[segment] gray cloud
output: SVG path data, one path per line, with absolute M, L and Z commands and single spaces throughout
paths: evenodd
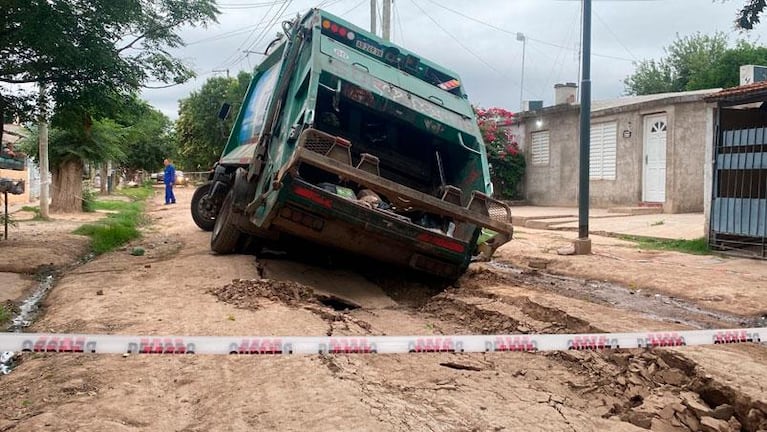
M 528 35 L 525 66 L 524 99 L 541 99 L 550 104 L 553 98 L 553 85 L 558 82 L 576 81 L 578 77 L 577 49 L 579 26 L 580 2 L 568 0 L 478 0 L 471 2 L 456 0 L 395 0 L 393 34 L 395 42 L 459 73 L 473 103 L 518 110 L 519 100 L 522 44 L 515 39 L 515 31 Z M 618 98 L 623 92 L 622 80 L 633 71 L 632 60 L 660 57 L 664 48 L 679 35 L 725 31 L 732 41 L 745 37 L 759 41 L 767 35 L 767 23 L 746 35 L 733 30 L 734 15 L 743 0 L 725 2 L 704 0 L 594 0 L 592 84 L 594 99 Z M 228 68 L 231 74 L 254 67 L 262 57 L 256 54 L 244 55 L 243 49 L 262 50 L 279 29 L 278 24 L 266 30 L 255 26 L 262 22 L 269 7 L 242 9 L 223 8 L 239 4 L 257 4 L 249 0 L 220 0 L 223 13 L 219 19 L 220 23 L 205 29 L 184 29 L 181 34 L 190 45 L 174 52 L 198 71 L 198 78 L 182 86 L 144 92 L 144 97 L 172 118 L 177 117 L 178 101 L 200 86 L 217 70 Z M 368 0 L 322 1 L 330 12 L 340 14 L 361 5 L 343 17 L 361 27 L 369 27 Z M 286 10 L 286 14 L 303 13 L 318 2 L 297 0 Z M 455 10 L 475 20 L 451 12 L 439 5 Z M 476 22 L 481 21 L 507 31 L 501 31 Z M 271 9 L 269 17 L 277 10 L 278 5 Z M 252 43 L 260 35 L 259 43 Z

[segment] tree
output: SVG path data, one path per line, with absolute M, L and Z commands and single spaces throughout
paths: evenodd
M 672 75 L 672 69 L 669 63 L 665 59 L 657 60 L 651 59 L 649 60 L 643 60 L 638 63 L 635 72 L 624 80 L 624 84 L 626 89 L 626 93 L 632 95 L 639 95 L 663 93 L 675 91 L 674 86 L 674 79 Z
M 243 71 L 236 78 L 214 77 L 208 79 L 199 91 L 192 92 L 187 98 L 181 100 L 179 104 L 179 117 L 176 122 L 175 129 L 179 163 L 188 169 L 197 170 L 205 170 L 211 168 L 214 162 L 218 160 L 225 145 L 246 92 L 251 79 L 251 74 Z M 219 108 L 226 102 L 231 104 L 230 114 L 225 121 L 221 121 L 218 117 Z
M 124 154 L 123 158 L 119 159 L 120 164 L 128 171 L 128 178 L 132 177 L 135 172 L 140 170 L 153 171 L 161 168 L 163 159 L 170 155 L 173 147 L 173 133 L 171 120 L 161 112 L 151 106 L 146 102 L 134 97 L 127 101 L 121 113 L 117 114 L 115 118 L 116 122 L 125 127 L 125 133 L 122 146 Z
M 744 6 L 738 13 L 736 21 L 736 26 L 745 30 L 751 30 L 755 24 L 760 23 L 760 15 L 767 7 L 767 0 L 747 0 Z
M 106 117 L 119 100 L 149 82 L 181 83 L 193 76 L 192 70 L 168 53 L 167 49 L 182 46 L 183 42 L 176 32 L 181 25 L 202 26 L 214 20 L 218 11 L 213 0 L 125 0 L 117 2 L 112 0 L 5 0 L 0 12 L 4 25 L 0 33 L 0 84 L 46 83 L 49 87 L 56 112 L 64 113 L 53 117 L 60 119 L 56 129 L 67 131 L 69 138 L 65 143 L 74 146 L 72 154 L 82 153 L 83 146 L 96 143 L 90 139 L 94 122 Z M 7 111 L 19 109 L 8 89 L 0 86 L 0 115 L 7 116 Z M 53 201 L 57 201 L 56 194 L 79 195 L 81 184 L 76 182 L 62 184 L 53 190 Z M 66 172 L 62 168 L 74 170 L 74 162 L 53 169 L 68 178 L 75 178 L 74 172 Z M 65 211 L 78 211 L 79 205 L 72 205 L 58 210 Z M 86 139 L 79 144 L 72 141 L 77 137 Z M 63 124 L 62 119 L 76 123 Z M 74 201 L 59 199 L 61 203 Z
M 715 88 L 721 87 L 724 88 L 738 86 L 740 82 L 739 76 L 740 70 L 740 66 L 751 64 L 762 65 L 767 64 L 767 47 L 757 45 L 747 41 L 741 40 L 736 43 L 735 47 L 725 51 L 719 60 L 709 68 L 701 72 L 691 79 L 689 85 L 690 89 Z
M 50 149 L 49 157 L 53 176 L 51 210 L 63 212 L 79 211 L 82 207 L 82 189 L 83 161 L 98 163 L 110 160 L 118 160 L 125 156 L 122 147 L 123 140 L 127 129 L 110 119 L 105 119 L 93 121 L 87 116 L 85 120 L 61 118 L 61 117 L 84 115 L 83 113 L 68 112 L 56 115 L 49 135 Z M 39 157 L 38 148 L 36 144 L 38 140 L 38 130 L 33 127 L 30 134 L 22 143 L 22 149 L 28 152 L 32 157 Z M 54 125 L 69 122 L 83 122 L 86 127 L 64 129 Z M 71 190 L 75 193 L 55 193 L 62 190 Z
M 726 36 L 721 32 L 711 36 L 698 34 L 679 38 L 665 50 L 668 55 L 658 60 L 644 60 L 639 63 L 634 73 L 624 80 L 626 94 L 638 95 L 736 86 L 739 82 L 739 66 L 746 64 L 764 64 L 767 60 L 767 48 L 745 41 L 738 41 L 734 47 L 728 49 Z

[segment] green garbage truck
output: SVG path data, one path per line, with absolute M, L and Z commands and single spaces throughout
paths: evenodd
M 202 229 L 211 231 L 211 249 L 217 253 L 234 253 L 247 241 L 277 241 L 296 238 L 445 278 L 460 277 L 474 257 L 488 258 L 513 236 L 510 206 L 494 198 L 485 148 L 472 109 L 458 74 L 317 8 L 303 16 L 282 24 L 284 36 L 275 43 L 255 72 L 226 145 L 207 182 L 195 191 L 191 208 L 193 219 Z

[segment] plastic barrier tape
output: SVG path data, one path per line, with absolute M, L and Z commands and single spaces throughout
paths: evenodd
M 767 328 L 743 328 L 735 329 L 587 334 L 517 334 L 501 335 L 399 336 L 263 337 L 211 336 L 140 336 L 29 333 L 0 333 L 0 351 L 69 353 L 136 354 L 243 354 L 247 355 L 381 353 L 446 352 L 521 352 L 579 350 L 592 350 L 686 346 L 762 342 L 761 335 L 767 335 Z

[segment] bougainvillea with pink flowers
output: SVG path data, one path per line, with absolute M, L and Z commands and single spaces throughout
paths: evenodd
M 519 148 L 516 138 L 511 130 L 514 114 L 509 111 L 497 107 L 486 109 L 479 107 L 474 107 L 476 118 L 486 147 L 492 180 L 496 190 L 496 194 L 504 198 L 515 199 L 520 197 L 521 189 L 525 168 L 525 159 Z

